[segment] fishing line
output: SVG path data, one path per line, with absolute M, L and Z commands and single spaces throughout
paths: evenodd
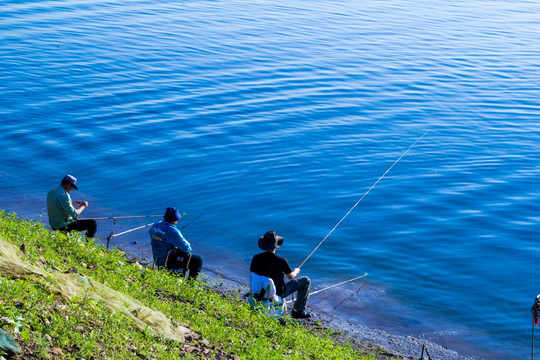
M 364 284 L 360 286 L 356 292 L 345 298 L 339 303 L 334 307 L 334 311 L 335 310 L 340 306 L 346 301 L 354 296 L 360 292 L 360 290 L 366 286 L 368 285 L 365 282 Z
M 428 130 L 411 145 L 392 165 L 386 170 L 384 174 L 377 179 L 377 180 L 363 195 L 345 215 L 341 219 L 323 239 L 314 249 L 300 265 L 298 268 L 301 268 L 303 265 L 313 254 L 341 223 L 354 209 L 364 198 L 377 184 L 403 157 L 412 148 L 430 131 Z

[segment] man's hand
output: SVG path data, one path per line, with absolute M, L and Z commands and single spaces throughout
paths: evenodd
M 291 280 L 295 278 L 300 272 L 300 268 L 295 268 L 291 273 L 287 274 L 286 273 L 287 278 Z
M 83 201 L 77 200 L 78 201 L 73 201 L 73 205 L 78 207 L 76 210 L 77 214 L 80 215 L 84 209 L 88 206 L 88 202 L 87 201 Z
M 88 206 L 88 202 L 87 201 L 83 201 L 77 200 L 78 201 L 73 201 L 73 205 L 75 206 L 82 207 L 86 207 Z

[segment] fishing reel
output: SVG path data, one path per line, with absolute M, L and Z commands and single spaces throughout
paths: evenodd
M 534 303 L 532 307 L 532 309 L 535 309 L 536 308 L 538 312 L 540 309 L 540 294 L 536 296 Z
M 534 323 L 535 325 L 539 325 L 540 306 L 540 293 L 536 298 L 534 303 L 531 309 L 531 314 L 533 315 Z

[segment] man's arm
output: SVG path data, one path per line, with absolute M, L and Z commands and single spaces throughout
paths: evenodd
M 67 193 L 65 193 L 59 196 L 59 204 L 66 218 L 70 217 L 75 220 L 78 216 L 82 210 L 76 209 L 74 207 L 74 202 L 71 201 L 71 199 Z
M 179 230 L 175 228 L 175 230 L 171 229 L 169 235 L 168 233 L 169 240 L 175 247 L 186 253 L 191 253 L 192 250 L 189 242 L 184 238 L 182 234 Z
M 285 274 L 289 280 L 291 280 L 295 278 L 300 272 L 300 268 L 295 268 L 291 273 Z
M 78 201 L 73 201 L 72 204 L 74 206 L 78 206 L 77 210 L 76 208 L 75 210 L 78 216 L 79 215 L 80 215 L 84 209 L 88 206 L 88 202 L 84 201 L 82 201 L 76 200 Z

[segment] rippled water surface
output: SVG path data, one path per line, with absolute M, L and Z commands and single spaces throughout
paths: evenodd
M 540 257 L 537 232 L 540 218 L 540 124 L 540 3 L 532 1 L 352 1 L 252 1 L 248 0 L 184 1 L 160 0 L 32 1 L 8 0 L 0 3 L 0 207 L 46 222 L 45 195 L 68 172 L 78 177 L 80 190 L 72 196 L 91 202 L 84 216 L 160 214 L 166 206 L 176 206 L 187 213 L 184 224 L 204 213 L 184 231 L 209 268 L 245 280 L 251 257 L 257 252 L 256 239 L 271 228 L 286 238 L 281 253 L 296 267 L 366 192 L 418 138 L 430 131 L 388 172 L 303 266 L 302 273 L 310 276 L 316 289 L 368 272 L 367 287 L 335 309 L 340 300 L 354 293 L 362 283 L 355 283 L 313 296 L 310 302 L 346 319 L 394 333 L 427 338 L 464 354 L 490 359 L 515 359 L 530 356 L 532 302 L 540 290 L 537 275 Z M 150 256 L 145 230 L 114 239 L 114 243 L 140 256 Z M 143 225 L 148 219 L 118 221 L 116 232 Z M 100 221 L 98 235 L 104 240 L 112 229 L 111 221 Z

